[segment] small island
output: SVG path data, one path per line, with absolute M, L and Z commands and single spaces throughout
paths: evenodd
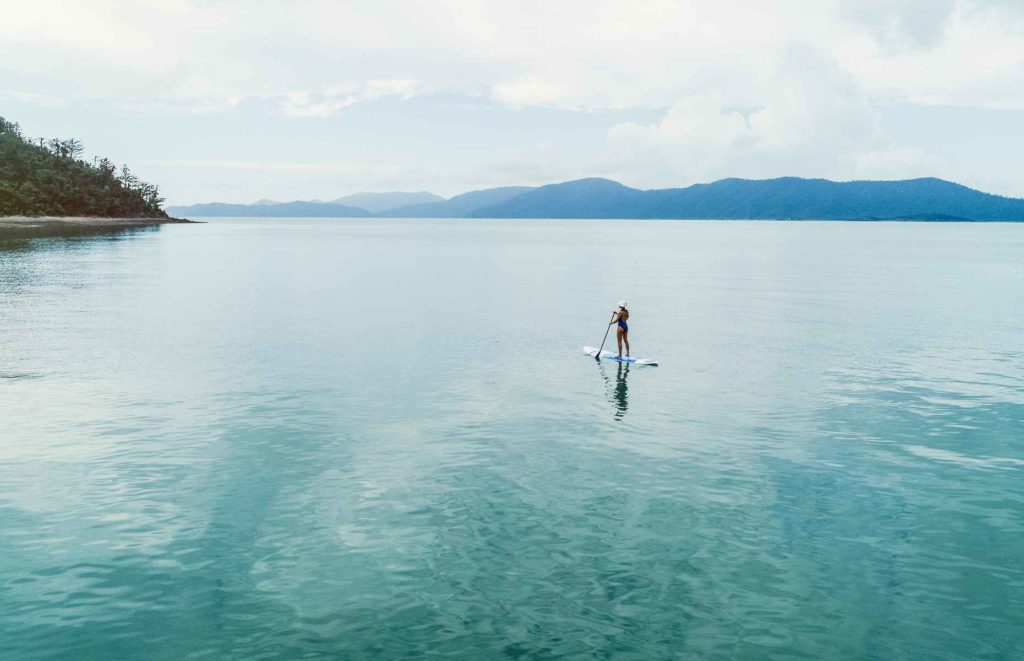
M 19 125 L 0 116 L 0 232 L 26 229 L 119 228 L 167 223 L 187 223 L 191 221 L 170 217 L 162 208 L 163 199 L 157 186 L 140 180 L 125 166 L 119 168 L 108 158 L 96 158 L 91 164 L 81 159 L 83 144 L 75 139 L 38 139 L 34 141 L 24 136 Z

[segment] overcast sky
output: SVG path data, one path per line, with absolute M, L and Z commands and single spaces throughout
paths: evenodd
M 168 0 L 137 2 L 89 0 L 0 0 L 0 112 L 34 136 L 79 137 L 91 155 L 107 155 L 161 186 L 170 203 L 334 198 L 357 191 L 428 190 L 444 195 L 495 185 L 538 184 L 603 175 L 642 188 L 680 186 L 730 176 L 757 178 L 791 175 L 849 179 L 939 176 L 998 193 L 1024 197 L 1024 0 L 686 0 L 604 1 L 370 0 L 338 1 Z

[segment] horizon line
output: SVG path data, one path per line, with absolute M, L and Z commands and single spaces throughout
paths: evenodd
M 782 175 L 774 177 L 757 178 L 729 176 L 707 181 L 695 182 L 687 185 L 647 188 L 633 187 L 608 177 L 593 176 L 557 181 L 537 185 L 515 184 L 503 184 L 466 190 L 447 197 L 434 193 L 428 189 L 412 190 L 361 190 L 345 194 L 332 200 L 311 199 L 275 200 L 264 198 L 248 202 L 226 202 L 217 200 L 201 202 L 165 204 L 165 208 L 176 208 L 209 204 L 223 204 L 251 206 L 261 202 L 268 206 L 301 202 L 326 205 L 331 204 L 360 208 L 354 205 L 347 205 L 337 201 L 354 195 L 425 194 L 435 195 L 445 201 L 470 193 L 501 188 L 521 187 L 535 190 L 547 187 L 587 181 L 607 181 L 629 189 L 644 192 L 675 190 L 680 190 L 728 181 L 763 182 L 785 180 L 816 181 L 837 184 L 866 183 L 897 183 L 933 180 L 962 187 L 988 195 L 1013 200 L 1024 200 L 1024 198 L 988 192 L 957 181 L 934 176 L 925 176 L 900 179 L 831 179 L 824 177 L 805 177 L 794 175 Z M 415 204 L 429 204 L 432 202 L 424 202 Z

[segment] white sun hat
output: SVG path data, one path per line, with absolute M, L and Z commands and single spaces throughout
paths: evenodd
M 621 308 L 627 308 L 628 304 L 626 300 L 622 300 L 618 302 L 618 306 Z

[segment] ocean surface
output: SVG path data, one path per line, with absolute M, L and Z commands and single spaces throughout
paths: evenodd
M 465 659 L 1024 659 L 1024 225 L 900 223 L 217 219 L 205 225 L 160 227 L 104 235 L 0 240 L 0 657 L 4 659 L 134 659 L 461 658 Z M 598 364 L 580 349 L 600 342 L 616 300 L 628 298 L 633 354 L 660 360 L 658 368 Z

